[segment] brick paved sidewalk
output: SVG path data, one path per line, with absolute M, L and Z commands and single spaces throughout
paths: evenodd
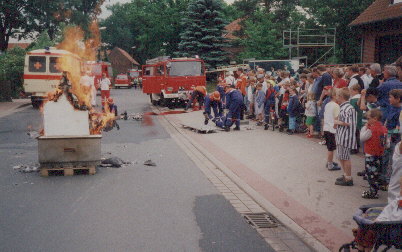
M 186 133 L 196 145 L 202 146 L 212 156 L 218 160 L 246 185 L 252 188 L 260 197 L 273 205 L 300 227 L 331 250 L 336 251 L 341 244 L 349 242 L 353 239 L 351 229 L 356 226 L 352 219 L 352 215 L 360 205 L 386 202 L 386 192 L 380 192 L 380 198 L 376 200 L 361 199 L 361 192 L 367 188 L 367 182 L 356 176 L 356 172 L 362 170 L 364 162 L 362 156 L 352 156 L 353 171 L 355 186 L 351 187 L 341 187 L 334 185 L 335 179 L 343 173 L 339 171 L 331 172 L 325 169 L 326 147 L 318 144 L 316 140 L 307 139 L 301 135 L 289 136 L 283 133 L 269 131 L 265 131 L 260 127 L 255 127 L 252 122 L 249 127 L 242 127 L 241 132 L 221 132 L 210 134 L 197 134 L 190 131 Z M 202 112 L 193 112 L 185 114 L 165 116 L 167 119 L 179 125 L 184 122 L 195 121 L 203 122 Z M 266 209 L 269 213 L 271 209 Z

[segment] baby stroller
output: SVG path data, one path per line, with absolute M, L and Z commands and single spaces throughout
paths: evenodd
M 381 212 L 382 208 L 384 208 L 386 204 L 373 204 L 371 205 L 364 205 L 360 207 L 358 211 L 354 214 L 353 218 L 357 224 L 360 231 L 372 231 L 374 235 L 373 237 L 372 244 L 374 244 L 373 251 L 378 251 L 380 246 L 385 245 L 386 247 L 381 251 L 387 251 L 393 246 L 397 249 L 402 249 L 402 221 L 382 221 L 377 222 L 373 221 Z M 356 249 L 359 244 L 359 240 L 357 236 L 357 232 L 354 232 L 355 240 L 349 243 L 342 245 L 339 251 L 349 252 L 352 249 Z M 371 210 L 371 214 L 376 211 L 376 215 L 367 216 Z

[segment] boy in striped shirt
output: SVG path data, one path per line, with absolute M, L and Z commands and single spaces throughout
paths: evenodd
M 356 111 L 350 103 L 349 104 L 350 93 L 349 89 L 345 87 L 346 88 L 339 89 L 337 93 L 337 100 L 340 106 L 340 111 L 338 119 L 334 122 L 336 130 L 337 155 L 344 173 L 344 175 L 338 178 L 335 183 L 336 185 L 345 186 L 353 186 L 353 180 L 351 174 L 351 167 L 350 154 L 351 150 L 357 148 L 356 137 L 356 130 L 357 116 Z

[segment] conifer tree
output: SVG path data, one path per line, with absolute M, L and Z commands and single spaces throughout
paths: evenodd
M 224 64 L 227 62 L 226 52 L 221 49 L 226 46 L 225 41 L 222 35 L 225 27 L 225 22 L 222 17 L 222 1 L 218 0 L 192 0 L 189 4 L 188 8 L 182 20 L 184 27 L 185 27 L 183 31 L 180 35 L 181 41 L 179 44 L 179 50 L 176 54 L 179 56 L 190 57 L 197 55 L 206 62 L 206 67 L 212 69 Z

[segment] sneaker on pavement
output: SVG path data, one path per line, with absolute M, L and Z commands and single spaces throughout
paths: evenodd
M 344 175 L 342 175 L 342 176 L 337 178 L 336 181 L 339 181 L 344 180 Z
M 366 172 L 364 171 L 359 171 L 358 173 L 357 171 L 357 176 L 365 176 L 366 174 Z
M 329 171 L 333 171 L 340 170 L 342 169 L 338 166 L 334 165 L 330 166 L 328 168 Z
M 367 191 L 363 191 L 362 196 L 362 198 L 369 199 L 378 199 L 379 195 L 378 197 L 378 194 L 369 190 Z
M 232 130 L 239 131 L 240 131 L 240 127 L 236 127 Z
M 321 145 L 325 145 L 326 143 L 326 141 L 324 140 L 318 143 Z
M 269 129 L 269 125 L 267 124 L 264 125 L 264 130 L 268 130 Z
M 344 176 L 342 180 L 337 180 L 335 183 L 335 185 L 344 186 L 353 186 L 353 179 L 349 180 L 346 180 L 346 179 Z

